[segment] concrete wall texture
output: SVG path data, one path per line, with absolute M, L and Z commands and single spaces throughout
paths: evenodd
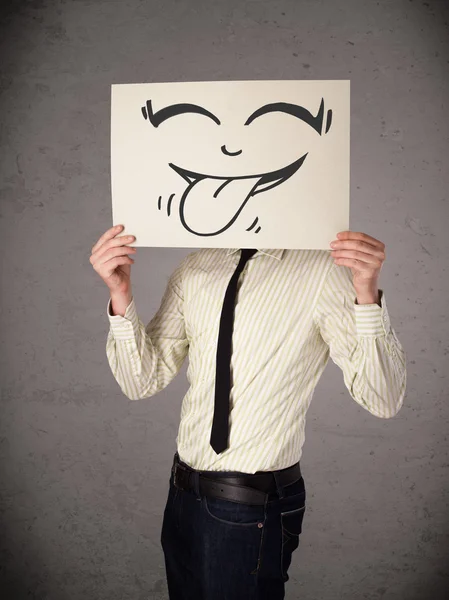
M 408 355 L 408 384 L 404 407 L 393 420 L 377 419 L 351 400 L 338 367 L 331 362 L 318 385 L 308 416 L 302 466 L 308 494 L 308 506 L 299 548 L 294 554 L 285 597 L 306 600 L 441 600 L 449 597 L 448 308 L 448 204 L 449 8 L 446 2 L 409 0 L 262 0 L 258 1 L 216 0 L 11 0 L 1 8 L 1 244 L 2 248 L 0 481 L 1 485 L 0 596 L 6 600 L 139 600 L 168 598 L 160 535 L 182 399 L 187 390 L 186 367 L 162 393 L 135 403 L 124 397 L 110 372 L 105 353 L 108 290 L 88 261 L 93 244 L 112 223 L 110 188 L 110 85 L 114 83 L 249 79 L 351 79 L 351 230 L 367 232 L 386 244 L 386 259 L 379 282 L 386 295 L 392 324 Z M 191 249 L 139 248 L 132 272 L 133 289 L 140 318 L 147 323 L 157 310 L 170 273 Z

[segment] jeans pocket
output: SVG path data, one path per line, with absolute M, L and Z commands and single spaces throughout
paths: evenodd
M 253 505 L 236 502 L 225 499 L 208 496 L 203 496 L 202 500 L 203 508 L 208 516 L 215 520 L 228 525 L 241 526 L 263 527 L 265 520 L 265 505 Z
M 281 554 L 281 570 L 284 581 L 288 580 L 287 572 L 291 562 L 293 552 L 299 547 L 299 536 L 302 531 L 302 525 L 306 507 L 305 504 L 303 495 L 299 495 L 298 499 L 301 506 L 292 510 L 281 512 L 282 545 Z

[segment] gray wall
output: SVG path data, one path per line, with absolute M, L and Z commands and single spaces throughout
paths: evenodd
M 115 83 L 233 79 L 351 79 L 351 230 L 365 232 L 385 242 L 387 258 L 380 278 L 393 325 L 408 355 L 408 390 L 402 411 L 392 420 L 377 419 L 355 403 L 346 390 L 340 370 L 331 361 L 318 386 L 308 416 L 302 466 L 308 493 L 308 507 L 299 549 L 294 555 L 286 597 L 304 600 L 438 600 L 448 596 L 449 505 L 448 474 L 448 215 L 448 12 L 444 2 L 408 0 L 282 1 L 191 0 L 111 1 L 10 1 L 3 11 L 1 39 L 1 243 L 2 247 L 1 378 L 1 585 L 3 599 L 75 600 L 168 599 L 160 534 L 182 398 L 187 389 L 186 366 L 169 387 L 153 398 L 133 403 L 123 396 L 112 376 L 105 356 L 107 289 L 88 262 L 92 246 L 112 222 L 110 187 L 110 84 Z M 133 288 L 140 318 L 147 323 L 158 307 L 170 272 L 191 249 L 139 248 L 133 269 Z

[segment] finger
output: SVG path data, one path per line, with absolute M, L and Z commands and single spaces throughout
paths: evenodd
M 340 251 L 336 251 L 336 254 L 332 254 L 334 258 L 338 260 L 347 259 L 356 259 L 362 262 L 372 265 L 380 266 L 382 263 L 382 261 L 374 255 L 358 251 L 350 250 L 344 250 Z
M 102 257 L 106 256 L 108 260 L 112 256 L 119 254 L 118 249 L 123 248 L 125 252 L 133 252 L 133 253 L 137 250 L 129 244 L 133 244 L 133 240 L 128 238 L 128 236 L 118 236 L 114 238 L 106 241 L 98 248 L 96 252 L 91 255 L 96 262 Z
M 109 240 L 116 236 L 123 228 L 123 225 L 119 225 L 113 227 L 108 230 L 101 236 L 97 242 L 92 248 L 92 253 L 96 252 L 101 246 L 104 242 Z
M 370 277 L 368 279 L 377 280 L 380 272 L 380 268 L 375 268 L 362 263 L 356 259 L 346 258 L 348 259 L 339 259 L 335 261 L 336 265 L 341 266 L 345 266 L 361 274 L 362 273 Z
M 350 239 L 346 240 L 340 240 L 336 249 L 334 250 L 357 250 L 368 254 L 372 254 L 376 256 L 381 259 L 385 259 L 385 253 L 383 248 L 376 247 L 364 241 L 360 240 L 355 240 Z
M 362 232 L 342 231 L 337 234 L 339 240 L 359 240 L 367 243 L 377 248 L 383 249 L 385 245 L 379 240 Z
M 105 264 L 109 261 L 119 256 L 130 254 L 135 254 L 136 249 L 131 247 L 125 246 L 114 246 L 114 247 L 106 249 L 102 252 L 100 248 L 92 257 L 93 264 L 101 265 Z
M 102 265 L 96 264 L 94 266 L 95 271 L 102 277 L 105 278 L 109 278 L 118 266 L 127 265 L 133 264 L 135 262 L 133 258 L 126 256 L 121 256 L 110 259 Z

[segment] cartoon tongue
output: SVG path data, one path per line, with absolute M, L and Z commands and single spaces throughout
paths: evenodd
M 232 178 L 212 178 L 206 177 L 192 181 L 184 191 L 179 207 L 181 221 L 185 228 L 195 234 L 205 236 L 217 235 L 228 229 L 237 219 L 250 197 L 253 190 L 260 181 L 261 176 L 247 177 L 238 179 Z
M 211 236 L 219 234 L 227 230 L 237 219 L 251 197 L 271 189 L 281 184 L 292 176 L 301 166 L 306 158 L 308 152 L 294 162 L 278 170 L 251 176 L 235 177 L 212 177 L 182 168 L 172 163 L 168 165 L 185 180 L 188 184 L 182 196 L 179 209 L 181 222 L 187 230 L 197 235 L 206 236 Z

